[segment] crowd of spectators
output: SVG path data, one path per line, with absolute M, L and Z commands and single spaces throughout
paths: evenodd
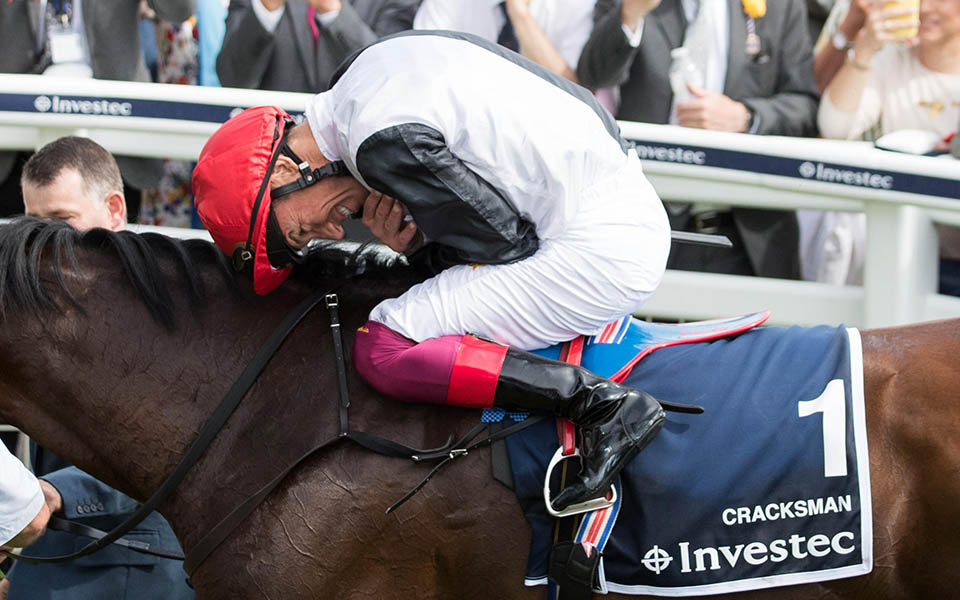
M 932 135 L 929 153 L 947 152 L 960 122 L 960 0 L 2 0 L 0 6 L 0 72 L 318 93 L 326 90 L 337 66 L 354 52 L 384 36 L 411 29 L 445 29 L 466 32 L 524 55 L 549 71 L 591 89 L 618 119 L 757 135 L 806 136 L 870 141 L 897 131 L 914 130 Z M 861 279 L 865 228 L 863 215 L 749 209 L 705 204 L 667 203 L 673 229 L 727 235 L 735 244 L 728 250 L 679 245 L 670 253 L 669 268 L 858 284 Z M 127 206 L 114 212 L 143 223 L 196 227 L 190 185 L 192 163 L 117 156 L 122 183 L 110 192 Z M 21 179 L 31 153 L 0 152 L 0 217 L 24 212 Z M 960 229 L 938 226 L 941 256 L 941 291 L 960 295 Z M 804 226 L 819 232 L 807 246 L 801 244 Z M 672 63 L 682 59 L 686 70 L 674 77 Z M 953 140 L 954 154 L 960 158 L 960 137 Z

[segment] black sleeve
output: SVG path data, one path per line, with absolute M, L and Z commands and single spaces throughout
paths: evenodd
M 370 136 L 359 147 L 356 158 L 357 167 L 362 177 L 372 188 L 400 200 L 408 209 L 418 226 L 431 241 L 451 247 L 462 262 L 472 263 L 499 264 L 513 262 L 530 256 L 537 250 L 539 243 L 533 224 L 522 218 L 510 202 L 493 186 L 474 172 L 450 151 L 441 132 L 424 124 L 409 123 L 389 127 Z
M 216 69 L 218 77 L 223 86 L 259 89 L 271 62 L 276 44 L 274 36 L 263 28 L 250 5 L 250 0 L 232 0 L 228 9 L 224 39 L 216 61 Z
M 638 51 L 638 47 L 631 47 L 622 29 L 621 2 L 617 0 L 598 0 L 595 6 L 593 27 L 591 35 L 581 53 L 577 67 L 577 76 L 581 84 L 590 89 L 595 89 L 620 85 L 628 79 L 631 66 Z

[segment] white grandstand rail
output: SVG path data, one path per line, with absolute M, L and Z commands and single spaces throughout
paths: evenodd
M 16 439 L 13 452 L 32 472 L 30 457 L 29 438 L 17 428 L 11 425 L 0 425 L 0 433 L 16 433 Z
M 626 138 L 639 141 L 645 172 L 663 199 L 765 208 L 864 211 L 868 218 L 868 243 L 864 287 L 850 287 L 804 282 L 668 271 L 662 285 L 643 310 L 647 316 L 696 320 L 769 308 L 773 312 L 771 322 L 782 324 L 843 323 L 854 326 L 882 326 L 960 315 L 960 299 L 935 294 L 937 258 L 931 221 L 960 225 L 960 163 L 951 159 L 933 159 L 881 151 L 861 143 L 723 133 L 677 127 L 621 122 Z M 65 134 L 88 135 L 116 154 L 194 160 L 209 135 L 236 108 L 273 103 L 295 114 L 304 111 L 311 94 L 12 75 L 0 75 L 0 149 L 31 150 Z M 112 110 L 110 102 L 129 103 L 129 114 L 88 114 Z M 54 97 L 70 100 L 69 115 L 53 110 Z M 199 237 L 206 232 L 174 229 L 162 232 L 180 237 Z M 873 189 L 856 181 L 877 184 L 890 183 L 889 189 Z M 839 182 L 817 180 L 820 168 L 827 179 Z M 809 176 L 797 174 L 802 167 Z
M 868 143 L 747 135 L 627 122 L 620 123 L 624 137 L 637 141 L 646 174 L 663 199 L 760 208 L 861 211 L 867 214 L 868 237 L 863 287 L 672 271 L 668 271 L 660 288 L 643 309 L 644 314 L 664 318 L 700 319 L 767 308 L 772 311 L 771 322 L 786 324 L 826 323 L 873 327 L 960 316 L 960 299 L 936 294 L 937 255 L 934 221 L 960 226 L 960 163 L 951 158 L 920 157 L 877 150 Z M 824 173 L 838 182 L 816 180 Z
M 277 105 L 292 113 L 303 113 L 312 94 L 194 86 L 4 74 L 0 78 L 0 149 L 33 150 L 63 135 L 83 135 L 96 141 L 115 154 L 143 157 L 156 157 L 185 160 L 195 160 L 207 138 L 234 109 L 260 105 Z

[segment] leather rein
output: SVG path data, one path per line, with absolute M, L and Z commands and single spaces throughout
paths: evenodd
M 417 486 L 385 511 L 391 512 L 411 498 L 445 465 L 475 449 L 489 445 L 539 421 L 543 417 L 532 417 L 474 441 L 490 425 L 479 423 L 457 440 L 452 434 L 445 445 L 434 449 L 420 450 L 349 427 L 349 396 L 336 290 L 314 292 L 291 310 L 256 352 L 207 421 L 174 469 L 153 495 L 125 520 L 107 533 L 77 522 L 51 516 L 49 528 L 95 539 L 75 553 L 52 557 L 31 557 L 5 552 L 13 560 L 37 564 L 63 563 L 92 554 L 114 543 L 138 552 L 173 559 L 184 560 L 184 569 L 190 577 L 203 562 L 257 506 L 261 503 L 292 470 L 311 455 L 342 440 L 350 440 L 369 450 L 385 456 L 409 459 L 415 462 L 440 461 Z M 247 498 L 208 531 L 186 557 L 179 552 L 154 547 L 146 543 L 121 537 L 140 523 L 171 495 L 218 434 L 285 339 L 322 300 L 328 310 L 333 341 L 338 390 L 339 420 L 338 433 L 314 447 L 293 462 L 259 490 Z

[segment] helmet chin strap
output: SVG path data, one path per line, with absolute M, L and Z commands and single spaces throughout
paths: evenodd
M 343 161 L 332 161 L 317 169 L 311 169 L 309 163 L 303 160 L 283 140 L 280 147 L 280 153 L 293 160 L 297 165 L 299 172 L 299 176 L 295 181 L 271 189 L 271 200 L 311 186 L 328 177 L 350 175 Z

